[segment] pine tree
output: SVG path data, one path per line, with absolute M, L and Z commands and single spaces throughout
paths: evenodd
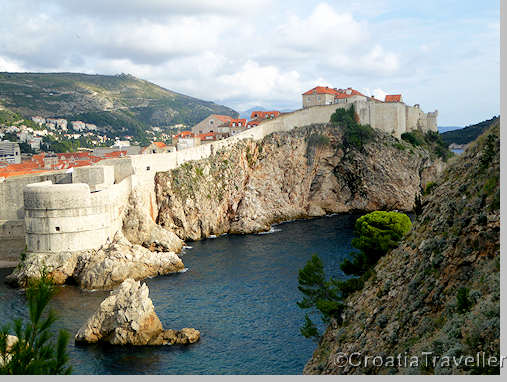
M 29 320 L 25 322 L 19 318 L 13 320 L 13 330 L 18 340 L 7 353 L 7 336 L 11 328 L 8 324 L 0 330 L 0 374 L 71 374 L 71 367 L 66 366 L 68 359 L 66 348 L 69 339 L 69 335 L 66 331 L 60 330 L 55 344 L 51 341 L 53 334 L 50 329 L 58 317 L 52 309 L 46 314 L 44 314 L 45 309 L 56 291 L 55 285 L 44 270 L 39 279 L 31 281 L 26 291 L 29 314 Z

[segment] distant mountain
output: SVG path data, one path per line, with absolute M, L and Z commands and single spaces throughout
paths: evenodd
M 443 141 L 449 144 L 455 143 L 456 144 L 467 144 L 473 141 L 480 135 L 490 126 L 500 118 L 495 116 L 495 117 L 485 121 L 459 129 L 445 132 L 441 134 Z
M 129 74 L 111 75 L 93 75 L 74 73 L 11 73 L 1 72 L 0 77 L 0 106 L 20 114 L 26 118 L 36 115 L 47 117 L 59 117 L 91 123 L 101 126 L 109 126 L 114 133 L 120 131 L 135 135 L 149 126 L 168 126 L 181 123 L 192 126 L 211 114 L 222 114 L 236 117 L 238 113 L 230 108 L 168 90 L 145 80 L 139 79 Z
M 438 126 L 438 132 L 442 134 L 443 133 L 449 131 L 460 129 L 464 128 L 462 127 L 464 126 Z

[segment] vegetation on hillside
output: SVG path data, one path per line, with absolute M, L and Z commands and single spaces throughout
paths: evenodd
M 69 339 L 69 335 L 66 331 L 60 330 L 55 343 L 53 339 L 54 335 L 51 329 L 57 317 L 54 311 L 45 312 L 47 305 L 56 292 L 55 285 L 44 271 L 39 279 L 31 281 L 26 291 L 29 314 L 29 320 L 24 322 L 20 319 L 15 319 L 11 325 L 4 326 L 0 331 L 0 374 L 20 375 L 35 374 L 70 374 L 72 369 L 67 365 L 68 359 L 66 348 Z M 18 339 L 9 350 L 7 339 L 11 328 Z
M 353 105 L 347 109 L 338 108 L 331 116 L 330 121 L 343 127 L 344 134 L 343 139 L 343 145 L 347 148 L 354 148 L 360 150 L 362 149 L 364 145 L 373 139 L 374 135 L 373 129 L 368 125 L 362 125 L 359 123 L 359 119 L 356 113 Z
M 496 116 L 488 120 L 486 120 L 476 124 L 467 126 L 464 128 L 445 132 L 441 134 L 442 139 L 445 143 L 450 144 L 454 143 L 457 144 L 467 144 L 475 140 L 479 136 L 490 126 L 500 118 Z
M 191 126 L 213 113 L 237 116 L 237 112 L 229 108 L 174 92 L 126 74 L 110 76 L 104 75 L 91 75 L 75 73 L 0 73 L 0 96 L 3 106 L 27 118 L 36 115 L 82 121 L 102 127 L 109 127 L 112 133 L 124 131 L 142 140 L 142 133 L 146 126 L 169 126 L 181 123 Z
M 372 274 L 372 270 L 379 259 L 389 251 L 397 246 L 401 240 L 410 230 L 412 226 L 409 217 L 403 213 L 380 211 L 375 211 L 357 219 L 355 225 L 356 236 L 351 243 L 358 251 L 351 254 L 351 259 L 344 260 L 340 266 L 341 270 L 351 278 L 344 281 L 331 278 L 327 281 L 324 274 L 323 264 L 318 255 L 314 255 L 300 271 L 298 277 L 299 289 L 303 295 L 303 299 L 297 303 L 301 309 L 310 309 L 314 313 L 319 313 L 323 322 L 328 323 L 333 319 L 341 323 L 341 315 L 345 306 L 344 301 L 350 294 L 362 288 L 365 282 Z M 320 333 L 308 314 L 305 314 L 305 322 L 301 330 L 302 335 L 308 338 L 320 339 Z
M 499 120 L 497 121 L 458 157 L 451 159 L 444 173 L 426 188 L 411 232 L 392 250 L 378 261 L 364 287 L 347 298 L 342 322 L 328 327 L 311 359 L 305 367 L 305 373 L 332 374 L 498 374 L 500 355 L 500 156 Z M 395 355 L 399 354 L 418 355 L 429 352 L 433 361 L 414 364 L 368 364 L 339 366 L 333 361 L 344 349 L 350 353 Z M 474 359 L 465 363 L 464 359 L 470 357 Z
M 450 151 L 447 144 L 442 139 L 442 135 L 437 132 L 430 131 L 423 133 L 422 131 L 416 130 L 417 131 L 406 132 L 401 135 L 402 140 L 407 142 L 414 146 L 418 146 L 422 147 L 426 149 L 430 152 L 435 154 L 444 161 L 446 161 L 455 154 L 451 151 Z

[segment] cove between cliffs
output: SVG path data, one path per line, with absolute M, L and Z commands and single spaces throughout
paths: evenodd
M 187 268 L 186 272 L 160 276 L 146 280 L 155 309 L 163 325 L 175 327 L 193 326 L 201 329 L 201 340 L 187 348 L 177 346 L 156 348 L 113 347 L 105 345 L 76 346 L 73 342 L 69 345 L 70 361 L 74 368 L 74 373 L 85 374 L 300 374 L 316 345 L 298 333 L 305 314 L 295 304 L 301 297 L 297 288 L 297 272 L 315 252 L 325 261 L 327 274 L 339 277 L 339 264 L 351 249 L 350 244 L 353 233 L 353 225 L 357 216 L 346 214 L 307 220 L 301 220 L 276 225 L 272 234 L 225 235 L 212 239 L 186 243 L 192 248 L 184 249 L 181 257 Z M 92 314 L 110 292 L 104 291 L 86 292 L 75 286 L 67 285 L 61 288 L 51 305 L 60 315 L 56 328 L 64 328 L 74 335 L 88 315 Z M 23 293 L 1 283 L 0 288 L 0 318 L 4 323 L 13 316 L 26 315 Z M 0 270 L 2 278 L 10 270 Z

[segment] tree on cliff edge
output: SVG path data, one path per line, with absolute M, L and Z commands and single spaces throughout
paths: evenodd
M 340 323 L 342 314 L 345 306 L 344 301 L 349 295 L 362 288 L 378 260 L 390 250 L 397 247 L 402 238 L 411 230 L 412 225 L 408 216 L 402 213 L 381 211 L 375 211 L 357 219 L 355 225 L 356 236 L 352 241 L 352 245 L 360 251 L 351 254 L 351 260 L 347 259 L 339 266 L 346 275 L 357 276 L 344 281 L 331 278 L 326 281 L 322 261 L 317 255 L 313 256 L 299 272 L 298 277 L 298 289 L 303 293 L 303 299 L 296 304 L 302 309 L 310 309 L 314 313 L 320 313 L 322 321 L 328 322 L 333 319 Z M 301 334 L 307 338 L 320 339 L 320 334 L 307 313 L 304 325 L 300 328 Z

